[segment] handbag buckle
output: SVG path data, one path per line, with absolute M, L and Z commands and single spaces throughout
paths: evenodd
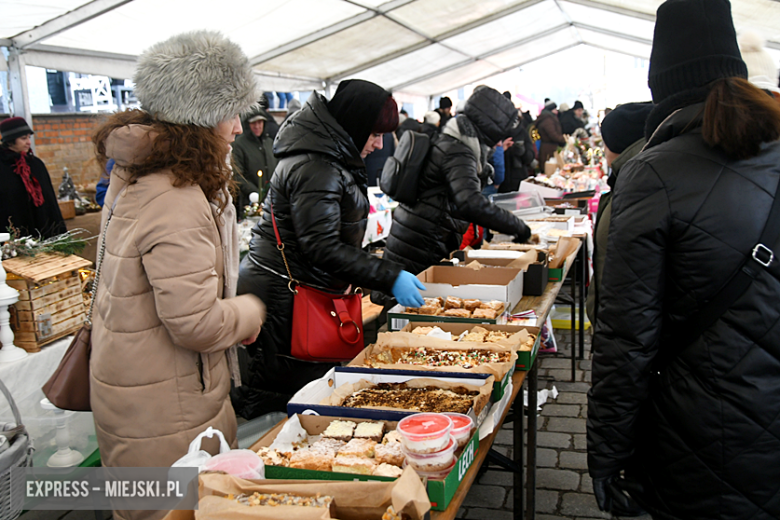
M 759 243 L 753 249 L 752 254 L 752 258 L 757 262 L 766 268 L 770 265 L 774 258 L 774 254 L 773 251 L 763 244 Z

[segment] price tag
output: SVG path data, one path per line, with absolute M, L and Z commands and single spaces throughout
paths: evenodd
M 45 339 L 49 337 L 53 334 L 53 327 L 52 318 L 50 313 L 45 313 L 37 315 L 36 320 L 39 340 Z

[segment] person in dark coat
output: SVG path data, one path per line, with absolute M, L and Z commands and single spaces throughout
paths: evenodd
M 521 120 L 520 125 L 509 135 L 512 139 L 512 145 L 505 152 L 505 178 L 498 188 L 498 193 L 506 193 L 518 191 L 522 180 L 526 179 L 532 172 L 532 164 L 535 158 L 534 149 L 534 144 L 526 127 Z
M 605 149 L 605 157 L 611 172 L 607 181 L 611 191 L 601 193 L 593 234 L 594 245 L 593 256 L 593 274 L 587 296 L 586 308 L 590 322 L 595 323 L 597 319 L 597 309 L 606 254 L 611 216 L 612 198 L 620 170 L 632 159 L 639 154 L 647 142 L 644 134 L 645 122 L 654 105 L 650 102 L 644 103 L 629 103 L 620 105 L 602 120 L 601 128 Z
M 0 146 L 0 232 L 7 232 L 10 226 L 16 228 L 21 236 L 30 236 L 48 238 L 67 232 L 47 168 L 44 163 L 32 153 L 30 136 L 34 133 L 22 117 L 12 117 L 0 122 L 0 135 L 2 139 Z
M 383 135 L 383 143 L 382 147 L 375 150 L 366 156 L 365 161 L 367 176 L 367 185 L 371 187 L 378 185 L 384 165 L 388 158 L 394 155 L 395 149 L 395 141 L 393 132 L 388 132 Z
M 238 191 L 234 201 L 236 205 L 238 217 L 242 219 L 244 207 L 250 204 L 249 195 L 253 192 L 258 192 L 261 201 L 265 200 L 269 184 L 277 163 L 273 153 L 273 139 L 267 134 L 265 126 L 268 121 L 268 114 L 257 105 L 248 113 L 243 115 L 241 120 L 243 131 L 235 140 L 232 146 L 232 155 L 234 172 L 234 179 L 237 183 Z
M 577 100 L 571 109 L 564 112 L 559 115 L 559 120 L 561 124 L 562 133 L 566 135 L 573 135 L 576 130 L 580 128 L 585 129 L 585 123 L 582 119 L 584 111 L 584 107 L 581 101 Z
M 419 273 L 459 248 L 462 238 L 470 223 L 513 236 L 520 242 L 526 242 L 532 234 L 523 221 L 505 210 L 494 205 L 481 193 L 483 181 L 491 174 L 488 158 L 492 147 L 511 134 L 518 123 L 518 114 L 512 103 L 491 87 L 479 86 L 466 103 L 465 111 L 452 119 L 434 140 L 419 181 L 419 200 L 412 205 L 401 204 L 393 213 L 393 222 L 384 255 L 387 260 L 399 263 L 412 273 Z
M 438 112 L 434 111 L 430 111 L 425 114 L 423 123 L 419 131 L 427 135 L 432 139 L 439 132 L 439 128 L 441 117 Z
M 435 110 L 440 116 L 439 129 L 440 133 L 446 125 L 448 121 L 452 118 L 452 108 L 453 104 L 451 99 L 446 96 L 440 98 L 439 103 L 439 107 Z
M 421 131 L 421 123 L 415 119 L 410 117 L 406 117 L 399 125 L 395 131 L 396 137 L 400 140 L 403 134 L 408 130 L 419 132 Z
M 593 385 L 589 392 L 587 429 L 588 465 L 599 507 L 620 516 L 640 513 L 634 499 L 656 519 L 705 520 L 767 520 L 780 518 L 780 306 L 780 262 L 775 254 L 766 268 L 755 266 L 756 276 L 745 292 L 698 337 L 681 341 L 704 307 L 751 256 L 767 222 L 780 182 L 780 107 L 770 96 L 747 81 L 747 70 L 739 52 L 728 0 L 669 0 L 658 7 L 649 73 L 649 85 L 655 105 L 646 122 L 646 149 L 622 168 L 616 185 L 593 349 Z M 780 239 L 764 247 L 780 252 Z
M 284 411 L 291 396 L 308 382 L 321 376 L 335 365 L 302 361 L 291 357 L 293 298 L 285 265 L 277 245 L 271 215 L 273 211 L 293 278 L 316 288 L 342 293 L 350 287 L 368 288 L 392 294 L 404 305 L 418 307 L 424 303 L 417 288 L 422 288 L 420 282 L 397 263 L 382 260 L 360 249 L 365 232 L 369 208 L 366 171 L 363 158 L 382 145 L 382 134 L 393 131 L 398 123 L 397 106 L 389 92 L 370 82 L 357 79 L 340 82 L 337 92 L 330 101 L 316 93 L 311 95 L 304 106 L 284 124 L 275 142 L 274 151 L 279 160 L 265 205 L 262 220 L 255 226 L 249 252 L 240 265 L 238 294 L 253 293 L 267 303 L 267 318 L 257 342 L 249 346 L 249 380 L 233 394 L 237 413 L 248 419 L 273 410 Z
M 566 144 L 563 135 L 561 124 L 558 118 L 557 104 L 554 102 L 548 102 L 538 117 L 535 124 L 540 136 L 541 143 L 539 153 L 539 163 L 540 167 L 544 172 L 544 165 L 549 158 L 553 157 L 556 150 Z

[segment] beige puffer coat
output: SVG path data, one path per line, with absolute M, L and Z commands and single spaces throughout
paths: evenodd
M 251 294 L 223 300 L 225 258 L 237 258 L 237 252 L 222 246 L 218 223 L 202 190 L 197 186 L 174 187 L 172 173 L 164 171 L 140 177 L 136 183 L 128 185 L 127 165 L 143 160 L 149 153 L 154 134 L 145 127 L 136 125 L 115 130 L 106 141 L 107 155 L 116 160 L 104 206 L 103 223 L 112 204 L 124 185 L 106 236 L 106 246 L 93 320 L 91 368 L 91 400 L 103 466 L 168 466 L 185 454 L 191 440 L 210 425 L 222 431 L 230 443 L 236 443 L 236 418 L 229 399 L 230 377 L 225 350 L 254 333 L 264 317 L 263 303 Z M 217 442 L 203 446 L 216 454 Z M 227 271 L 237 273 L 237 266 Z

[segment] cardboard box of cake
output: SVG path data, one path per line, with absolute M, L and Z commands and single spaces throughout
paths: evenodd
M 377 368 L 403 370 L 420 370 L 444 372 L 464 372 L 492 374 L 499 382 L 511 371 L 517 358 L 516 349 L 521 340 L 518 333 L 510 334 L 499 331 L 490 331 L 480 326 L 473 326 L 471 331 L 454 337 L 436 326 L 416 327 L 413 332 L 400 332 L 380 333 L 376 343 L 368 347 L 351 362 L 349 366 L 367 366 Z M 441 333 L 437 336 L 427 335 L 437 330 Z
M 342 475 L 332 475 L 327 478 L 350 480 L 357 475 L 370 476 L 376 480 L 391 480 L 401 476 L 404 459 L 395 421 L 376 421 L 295 414 L 280 427 L 271 431 L 251 447 L 265 461 L 267 478 L 297 478 L 306 479 L 323 477 L 310 472 L 331 472 Z
M 260 520 L 325 520 L 329 519 L 354 520 L 422 520 L 431 506 L 423 484 L 413 470 L 409 469 L 398 479 L 392 482 L 358 482 L 313 480 L 309 481 L 255 481 L 245 480 L 222 473 L 204 473 L 199 476 L 199 511 L 175 511 L 167 516 L 171 520 L 245 520 L 249 518 Z
M 380 410 L 388 410 L 410 412 L 430 412 L 434 413 L 453 412 L 469 415 L 475 420 L 475 424 L 479 425 L 482 412 L 489 403 L 495 378 L 490 375 L 482 386 L 424 378 L 413 378 L 404 382 L 392 383 L 373 383 L 364 379 L 338 387 L 321 404 L 328 406 Z

